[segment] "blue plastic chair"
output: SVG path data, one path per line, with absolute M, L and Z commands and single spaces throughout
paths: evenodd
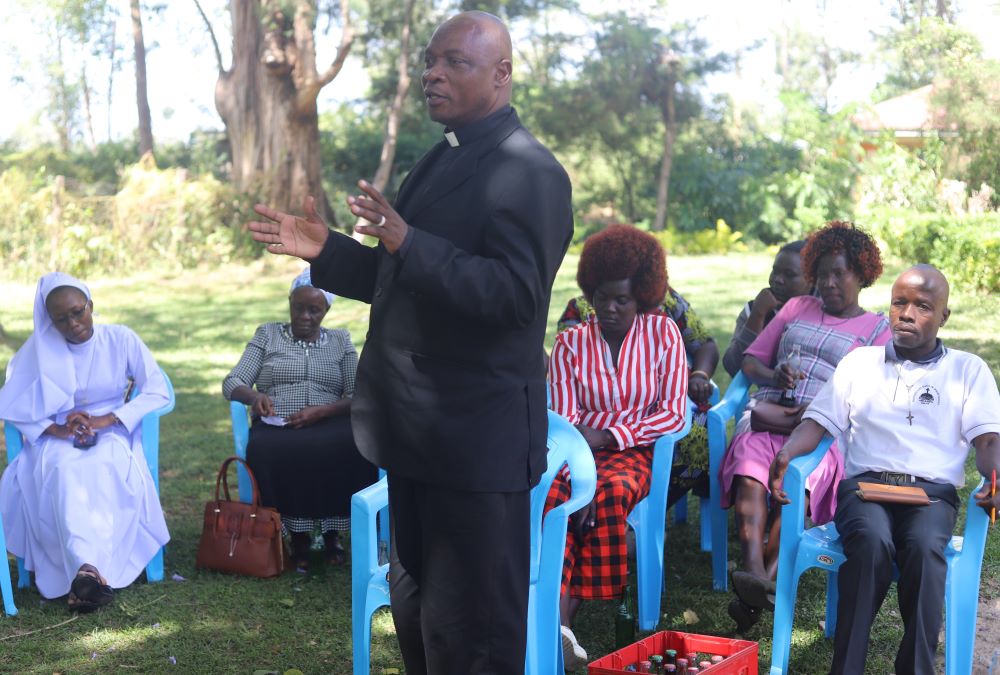
M 721 507 L 720 499 L 722 492 L 719 477 L 719 470 L 730 440 L 727 431 L 727 422 L 731 419 L 738 420 L 748 404 L 750 383 L 743 373 L 739 372 L 733 379 L 721 400 L 709 410 L 707 423 L 709 450 L 709 504 L 702 503 L 702 520 L 708 519 L 711 523 L 712 578 L 714 591 L 726 591 L 728 587 L 728 510 Z
M 794 609 L 799 578 L 806 569 L 818 567 L 827 571 L 826 637 L 831 638 L 835 632 L 838 597 L 837 570 L 845 559 L 834 522 L 808 529 L 804 528 L 806 478 L 819 464 L 832 443 L 833 438 L 827 437 L 809 454 L 792 461 L 784 479 L 784 489 L 792 503 L 783 506 L 773 633 L 771 675 L 787 674 Z M 945 591 L 945 675 L 967 675 L 971 673 L 981 571 L 989 518 L 975 503 L 974 495 L 983 486 L 981 482 L 968 499 L 964 537 L 954 536 L 945 552 L 948 567 Z
M 700 497 L 699 525 L 700 529 L 700 544 L 702 552 L 710 552 L 712 548 L 712 520 L 710 516 L 711 495 L 713 494 L 710 489 L 709 497 Z M 685 493 L 674 505 L 674 524 L 686 524 L 688 510 L 687 501 L 688 497 Z M 710 381 L 712 392 L 708 401 L 713 406 L 720 401 L 720 390 L 714 381 Z
M 249 407 L 238 401 L 230 401 L 230 409 L 235 455 L 246 461 L 246 450 L 249 438 Z M 246 503 L 252 503 L 252 486 L 245 466 L 241 463 L 237 463 L 238 490 L 240 501 Z
M 13 597 L 13 591 L 11 582 L 9 564 L 7 558 L 7 553 L 5 537 L 2 520 L 0 520 L 0 553 L 4 557 L 0 563 L 0 596 L 2 596 L 3 604 L 5 613 L 9 616 L 15 616 L 18 612 Z
M 563 671 L 559 613 L 559 599 L 567 529 L 569 516 L 592 500 L 596 487 L 596 470 L 591 451 L 578 431 L 563 418 L 549 411 L 547 468 L 539 483 L 531 492 L 531 513 L 530 576 L 527 647 L 525 675 L 548 675 Z M 371 615 L 380 607 L 389 605 L 388 563 L 378 563 L 378 541 L 387 524 L 388 491 L 387 480 L 383 479 L 354 495 L 352 499 L 352 617 L 353 671 L 354 675 L 368 675 L 370 665 Z M 569 500 L 543 515 L 548 489 L 563 464 L 569 465 L 573 491 Z
M 638 588 L 638 622 L 641 629 L 647 631 L 654 630 L 659 621 L 664 572 L 664 553 L 667 499 L 675 444 L 689 433 L 694 405 L 688 398 L 684 426 L 677 433 L 663 435 L 654 443 L 652 470 L 652 480 L 649 494 L 637 504 L 627 518 L 627 522 L 635 532 Z
M 172 384 L 165 371 L 161 369 L 167 388 L 169 399 L 166 405 L 145 415 L 140 424 L 144 454 L 157 494 L 159 494 L 158 462 L 160 417 L 172 411 L 175 406 L 175 396 Z M 4 425 L 8 466 L 20 452 L 23 446 L 23 437 L 14 424 L 5 420 Z M 164 577 L 163 546 L 146 566 L 147 583 L 160 582 Z M 30 584 L 30 573 L 25 569 L 23 559 L 18 558 L 18 588 L 27 588 Z M 4 582 L 0 578 L 0 586 Z M 138 392 L 133 390 L 133 396 Z

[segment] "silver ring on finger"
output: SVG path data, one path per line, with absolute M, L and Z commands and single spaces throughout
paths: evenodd
M 385 215 L 382 215 L 376 225 L 378 227 L 384 226 L 386 219 Z

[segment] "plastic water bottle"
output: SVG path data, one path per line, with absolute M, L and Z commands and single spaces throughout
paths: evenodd
M 799 344 L 794 344 L 785 362 L 796 378 L 792 388 L 783 391 L 779 400 L 779 403 L 790 407 L 796 405 L 796 398 L 795 394 L 798 382 L 798 374 L 800 373 L 802 364 L 801 355 L 801 349 Z

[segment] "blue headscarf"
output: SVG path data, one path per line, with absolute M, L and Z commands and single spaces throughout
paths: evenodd
M 317 287 L 312 284 L 311 279 L 310 267 L 306 267 L 293 281 L 289 292 L 290 294 L 296 290 L 297 288 L 305 286 L 315 288 L 320 291 L 321 291 L 327 301 L 328 307 L 332 305 L 335 295 Z

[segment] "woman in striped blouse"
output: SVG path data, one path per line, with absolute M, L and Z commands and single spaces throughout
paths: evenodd
M 291 538 L 292 561 L 301 572 L 307 568 L 313 529 L 318 519 L 323 534 L 327 563 L 342 564 L 347 558 L 337 532 L 349 529 L 350 501 L 352 494 L 375 481 L 376 469 L 359 454 L 354 442 L 349 418 L 358 358 L 347 330 L 324 329 L 321 325 L 334 296 L 312 286 L 308 267 L 294 280 L 289 294 L 290 322 L 261 324 L 240 359 L 223 383 L 224 397 L 249 405 L 253 419 L 247 449 L 247 460 L 257 480 L 263 505 L 276 507 Z
M 591 505 L 574 514 L 567 541 L 562 584 L 561 613 L 565 662 L 567 669 L 586 661 L 586 653 L 578 644 L 570 626 L 583 600 L 618 598 L 627 579 L 626 516 L 650 490 L 653 442 L 660 436 L 683 428 L 688 380 L 684 343 L 677 325 L 668 317 L 653 312 L 663 301 L 668 285 L 664 251 L 653 236 L 626 225 L 613 225 L 588 239 L 580 258 L 577 281 L 596 314 L 583 323 L 557 335 L 548 371 L 551 408 L 574 424 L 591 447 L 597 467 L 597 492 Z M 547 506 L 551 508 L 569 497 L 568 477 L 563 475 L 552 485 Z

